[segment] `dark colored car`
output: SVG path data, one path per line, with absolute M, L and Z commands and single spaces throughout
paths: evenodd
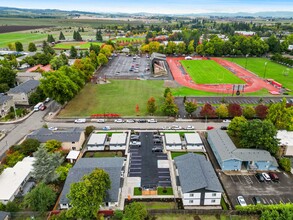
M 136 122 L 141 123 L 146 123 L 148 121 L 145 119 L 140 119 Z
M 207 130 L 211 130 L 215 128 L 213 126 L 209 126 L 208 125 Z
M 46 109 L 46 106 L 44 105 L 40 107 L 40 110 L 43 111 Z
M 279 182 L 279 178 L 277 174 L 272 172 L 270 172 L 268 173 L 272 181 L 277 182 Z
M 255 205 L 260 204 L 262 204 L 261 199 L 260 197 L 256 196 L 255 195 L 252 199 Z
M 263 174 L 257 173 L 255 175 L 259 182 L 264 182 L 265 181 L 263 176 L 261 175 Z
M 219 129 L 224 130 L 228 130 L 228 127 L 226 126 L 221 126 L 221 128 Z

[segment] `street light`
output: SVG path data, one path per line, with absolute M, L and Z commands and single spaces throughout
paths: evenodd
M 266 76 L 267 63 L 266 61 L 265 63 L 264 66 L 265 64 L 264 75 L 264 80 Z
M 246 57 L 245 70 L 247 66 L 247 59 L 249 55 L 248 53 L 246 56 Z

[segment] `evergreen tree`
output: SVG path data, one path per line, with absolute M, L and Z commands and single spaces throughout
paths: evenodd
M 62 31 L 61 31 L 59 36 L 59 40 L 65 40 L 65 37 Z
M 96 40 L 100 42 L 104 41 L 103 40 L 102 35 L 100 30 L 99 29 L 96 33 Z
M 77 56 L 77 51 L 74 46 L 71 46 L 70 53 L 70 57 L 72 58 L 76 58 Z
M 23 51 L 23 46 L 21 42 L 17 41 L 16 43 L 15 41 L 15 49 L 18 53 L 19 52 Z
M 37 51 L 36 45 L 35 44 L 31 42 L 30 44 L 29 42 L 28 49 L 29 52 L 33 52 Z
M 76 40 L 77 39 L 76 35 L 76 31 L 74 29 L 73 35 L 73 39 Z
M 78 30 L 76 33 L 76 39 L 74 40 L 78 41 L 82 41 L 82 38 Z

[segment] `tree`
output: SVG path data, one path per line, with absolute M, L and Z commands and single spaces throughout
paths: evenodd
M 136 104 L 135 110 L 137 117 L 139 115 L 140 109 L 138 104 Z
M 168 86 L 164 91 L 164 98 L 166 98 L 169 92 L 170 94 L 171 92 L 171 90 Z
M 82 41 L 83 40 L 79 32 L 79 31 L 76 32 L 76 36 L 75 40 L 78 41 Z
M 252 148 L 263 149 L 268 151 L 273 154 L 276 154 L 278 150 L 278 145 L 279 143 L 277 137 L 276 139 L 277 131 L 272 122 L 266 120 L 264 121 L 258 120 L 260 119 L 254 119 L 256 120 L 248 121 L 241 125 L 239 134 L 240 142 L 240 146 L 244 148 Z
M 10 68 L 2 66 L 0 66 L 0 84 L 7 84 L 10 88 L 13 87 L 14 87 L 16 79 L 16 75 L 15 71 L 14 71 Z
M 102 65 L 102 66 L 108 63 L 108 59 L 107 58 L 103 53 L 99 53 L 97 58 L 98 62 L 98 64 Z
M 146 219 L 146 218 L 148 214 L 147 210 L 145 205 L 141 203 L 134 202 L 126 206 L 124 211 L 125 211 L 124 215 L 123 220 L 142 220 Z
M 236 137 L 238 137 L 240 134 L 241 128 L 243 124 L 247 123 L 247 119 L 242 116 L 238 117 L 234 117 L 232 120 L 229 124 L 228 129 L 228 133 L 233 136 Z
M 25 206 L 30 208 L 34 211 L 44 212 L 49 210 L 49 208 L 53 206 L 57 197 L 57 195 L 50 187 L 46 185 L 42 182 L 43 183 L 38 184 L 34 189 L 25 196 L 24 200 L 24 204 Z
M 228 109 L 229 115 L 230 117 L 241 116 L 242 114 L 242 109 L 240 105 L 236 103 L 232 103 L 228 105 Z
M 97 217 L 98 209 L 99 211 L 100 206 L 105 198 L 106 192 L 111 186 L 111 181 L 109 175 L 102 169 L 96 168 L 88 175 L 83 176 L 82 180 L 71 184 L 69 194 L 66 196 L 69 198 L 72 208 L 68 210 L 68 217 L 75 217 L 85 219 L 92 219 Z
M 7 154 L 6 159 L 6 164 L 8 167 L 12 167 L 18 162 L 22 160 L 25 156 L 18 151 L 14 152 L 10 154 Z
M 54 152 L 61 148 L 62 146 L 62 142 L 55 140 L 48 140 L 45 144 L 46 150 L 49 152 Z
M 154 97 L 150 97 L 148 101 L 147 102 L 147 112 L 152 115 L 154 114 L 157 109 L 156 102 L 155 98 Z
M 226 104 L 222 104 L 216 109 L 216 113 L 219 118 L 224 118 L 228 117 L 229 113 L 228 114 L 228 109 Z
M 47 42 L 52 43 L 56 42 L 55 41 L 54 37 L 52 36 L 54 35 L 48 35 L 47 40 Z
M 37 51 L 37 48 L 35 44 L 31 42 L 30 44 L 29 42 L 28 49 L 29 52 L 33 52 Z
M 10 88 L 6 83 L 1 83 L 0 86 L 0 93 L 4 93 L 8 91 Z
M 195 49 L 194 48 L 194 40 L 191 40 L 188 45 L 187 52 L 190 54 L 194 53 Z
M 185 109 L 185 110 L 190 116 L 195 110 L 196 112 L 197 107 L 198 107 L 196 102 L 192 101 L 187 101 L 184 103 Z
M 70 169 L 72 168 L 72 164 L 68 163 L 65 164 L 67 165 L 59 166 L 56 170 L 57 175 L 58 173 L 59 179 L 59 180 L 63 182 L 64 181 L 66 180 L 68 174 Z
M 87 126 L 85 129 L 85 136 L 88 137 L 89 137 L 89 136 L 95 129 L 95 127 L 93 126 Z
M 243 112 L 243 116 L 248 119 L 250 119 L 254 117 L 256 113 L 255 114 L 255 109 L 251 106 L 246 106 L 245 108 L 244 106 Z
M 282 158 L 279 160 L 279 164 L 282 169 L 286 172 L 290 172 L 291 170 L 291 162 L 289 158 L 284 158 L 286 157 Z
M 57 70 L 61 67 L 65 65 L 64 61 L 62 60 L 64 59 L 59 59 L 61 58 L 56 56 L 52 58 L 50 62 L 51 67 L 53 70 Z
M 268 107 L 265 105 L 261 104 L 255 107 L 255 109 L 256 116 L 257 116 L 262 119 L 264 119 L 266 116 L 268 112 Z
M 41 145 L 38 149 L 34 154 L 35 160 L 33 164 L 33 169 L 32 176 L 38 181 L 42 182 L 47 183 L 55 181 L 58 177 L 58 176 L 55 171 L 57 167 L 58 167 L 62 164 L 63 160 L 63 158 L 59 152 L 55 153 L 51 153 L 47 151 L 44 145 Z
M 31 93 L 31 95 L 29 97 L 29 104 L 32 105 L 36 105 L 36 104 L 45 100 L 46 96 L 43 91 L 40 87 L 37 87 L 36 91 Z
M 89 51 L 94 51 L 96 55 L 98 55 L 101 49 L 99 45 L 97 44 L 92 44 L 91 42 L 90 46 Z
M 89 60 L 90 58 L 91 63 L 94 67 L 96 69 L 97 68 L 99 64 L 98 61 L 97 56 L 94 51 L 91 51 L 89 55 Z
M 200 112 L 200 115 L 203 117 L 216 117 L 216 113 L 214 109 L 211 104 L 207 103 L 202 107 L 202 108 Z
M 178 112 L 178 108 L 176 104 L 175 103 L 174 98 L 171 93 L 172 92 L 168 92 L 163 105 L 162 108 L 163 113 L 167 116 L 176 116 Z
M 38 140 L 34 139 L 28 139 L 24 140 L 21 144 L 21 149 L 20 147 L 19 152 L 25 155 L 25 156 L 29 156 L 30 155 L 34 152 L 37 151 L 38 147 L 40 146 L 40 142 Z
M 75 47 L 73 46 L 71 46 L 70 51 L 70 57 L 72 58 L 76 58 L 77 56 L 77 51 Z
M 96 33 L 96 40 L 100 42 L 104 41 L 103 40 L 102 34 L 100 30 L 99 29 Z
M 106 57 L 110 57 L 112 55 L 112 51 L 115 49 L 110 45 L 104 45 L 100 51 L 100 53 L 104 54 Z
M 94 72 L 95 68 L 91 61 L 91 59 L 87 57 L 87 58 L 80 59 L 75 61 L 73 67 L 79 70 L 83 73 L 85 74 L 87 80 L 89 80 L 92 76 Z
M 65 37 L 62 31 L 60 31 L 59 38 L 59 40 L 65 40 Z
M 46 56 L 48 56 L 48 54 L 52 55 L 56 53 L 55 52 L 53 48 L 45 41 L 43 41 L 43 46 L 42 44 L 43 51 Z M 52 58 L 51 56 L 50 60 Z M 44 63 L 43 65 L 45 65 Z
M 15 41 L 15 49 L 18 53 L 19 52 L 23 51 L 23 46 L 21 42 L 17 41 L 16 43 Z

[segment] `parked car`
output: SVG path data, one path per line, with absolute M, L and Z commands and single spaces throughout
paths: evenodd
M 51 99 L 48 97 L 47 97 L 44 102 L 46 103 L 50 102 Z
M 255 195 L 252 199 L 255 205 L 260 204 L 262 204 L 260 197 L 256 196 Z
M 48 130 L 53 131 L 57 131 L 59 129 L 56 127 L 49 127 Z
M 172 128 L 168 126 L 164 126 L 163 125 L 162 130 L 168 130 Z
M 152 150 L 152 152 L 163 152 L 163 149 L 159 147 L 153 147 Z
M 86 119 L 77 119 L 73 122 L 78 123 L 85 123 L 86 121 Z
M 146 123 L 148 121 L 145 119 L 138 119 L 138 121 L 136 122 L 141 123 Z
M 39 110 L 43 111 L 47 108 L 46 105 L 42 105 L 39 109 Z
M 131 119 L 127 119 L 126 122 L 127 123 L 135 123 L 135 120 Z
M 111 127 L 110 126 L 106 126 L 101 129 L 103 130 L 111 130 Z
M 99 123 L 105 123 L 105 119 L 97 119 L 96 122 Z
M 279 178 L 277 174 L 272 172 L 270 172 L 268 173 L 272 181 L 277 182 L 279 182 Z
M 266 182 L 267 181 L 271 181 L 271 180 L 270 176 L 266 173 L 262 173 L 262 175 Z
M 171 128 L 173 130 L 178 130 L 182 129 L 182 127 L 177 125 L 172 125 Z
M 161 139 L 163 137 L 161 135 L 155 134 L 153 136 L 154 140 L 156 138 Z
M 114 122 L 117 123 L 123 123 L 126 122 L 122 119 L 115 119 Z
M 256 173 L 255 175 L 259 182 L 264 182 L 265 180 L 261 173 Z
M 211 130 L 215 128 L 212 126 L 207 126 L 207 130 Z
M 223 130 L 228 130 L 228 127 L 226 126 L 221 126 L 220 129 Z
M 134 146 L 139 146 L 140 147 L 141 146 L 141 142 L 137 141 L 133 141 L 129 143 L 131 144 L 129 145 Z
M 155 144 L 161 144 L 162 143 L 162 139 L 160 138 L 154 138 L 153 141 Z
M 238 196 L 237 199 L 238 203 L 242 206 L 247 206 L 247 204 L 243 196 Z
M 224 121 L 223 119 L 223 123 L 230 123 L 232 121 L 228 119 L 225 119 Z
M 194 128 L 194 126 L 190 125 L 189 124 L 186 128 L 186 130 L 193 130 Z
M 157 123 L 157 120 L 155 119 L 148 119 L 147 122 L 150 123 Z

